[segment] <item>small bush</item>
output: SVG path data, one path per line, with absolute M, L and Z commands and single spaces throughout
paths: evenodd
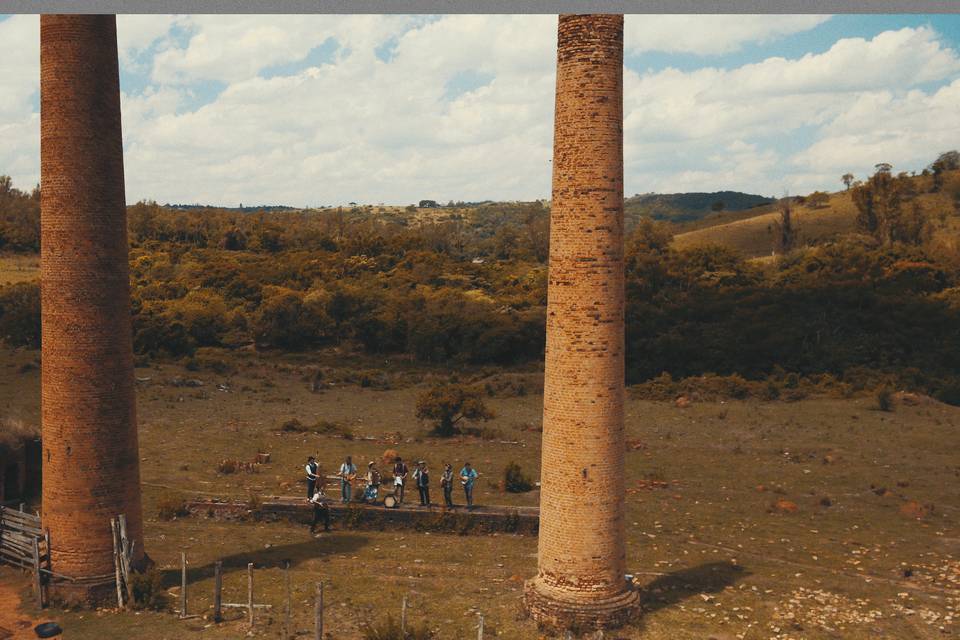
M 143 573 L 132 573 L 130 577 L 133 594 L 134 607 L 138 609 L 148 609 L 158 611 L 165 610 L 168 606 L 163 586 L 162 573 L 154 567 Z
M 159 499 L 157 506 L 157 515 L 159 519 L 167 521 L 172 520 L 178 517 L 183 517 L 189 514 L 187 508 L 186 501 L 182 495 L 174 492 L 164 493 Z
M 405 631 L 401 630 L 400 623 L 388 614 L 385 618 L 371 623 L 367 623 L 362 632 L 362 640 L 432 640 L 435 636 L 424 621 L 418 625 L 408 623 Z
M 354 437 L 352 430 L 348 427 L 332 421 L 324 420 L 320 420 L 313 425 L 305 425 L 295 418 L 283 422 L 278 431 L 290 433 L 311 433 L 321 435 L 327 435 L 338 436 L 351 441 Z
M 226 475 L 232 474 L 237 472 L 238 468 L 237 461 L 233 460 L 223 460 L 218 463 L 217 469 L 218 473 Z
M 529 477 L 524 474 L 518 463 L 510 462 L 506 467 L 504 473 L 505 484 L 504 486 L 506 491 L 517 493 L 529 491 L 534 487 Z
M 876 396 L 878 407 L 881 411 L 890 412 L 894 410 L 894 402 L 892 390 L 887 386 L 882 386 L 877 392 Z

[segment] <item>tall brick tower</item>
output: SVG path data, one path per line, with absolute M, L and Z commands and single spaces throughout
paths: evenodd
M 125 199 L 115 16 L 73 15 L 42 15 L 41 22 L 41 200 L 42 420 L 43 454 L 42 519 L 50 534 L 53 571 L 77 579 L 53 581 L 54 596 L 69 602 L 94 602 L 115 596 L 110 517 L 125 514 L 137 566 L 144 560 L 134 391 Z
M 550 239 L 539 541 L 537 577 L 526 584 L 525 604 L 536 621 L 550 627 L 608 627 L 623 624 L 637 609 L 638 596 L 625 581 L 624 463 L 624 319 L 622 91 L 623 15 L 562 15 L 559 19 L 552 200 Z

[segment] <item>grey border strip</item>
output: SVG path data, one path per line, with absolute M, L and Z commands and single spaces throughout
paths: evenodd
M 798 14 L 813 13 L 960 13 L 960 3 L 956 0 L 715 0 L 708 2 L 701 0 L 387 0 L 70 0 L 0 0 L 0 13 L 163 13 L 337 13 L 342 14 L 381 13 L 459 13 L 506 14 L 529 13 L 550 14 L 570 12 L 651 13 L 711 14 L 716 13 Z

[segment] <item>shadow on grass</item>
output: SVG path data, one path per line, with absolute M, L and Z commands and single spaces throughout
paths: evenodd
M 224 574 L 246 569 L 248 563 L 253 563 L 255 569 L 274 568 L 282 568 L 288 560 L 292 569 L 303 562 L 329 555 L 354 553 L 369 542 L 366 536 L 348 533 L 326 536 L 301 542 L 246 551 L 226 556 L 221 559 Z M 188 568 L 187 575 L 188 584 L 211 578 L 215 572 L 215 562 L 204 565 Z M 181 568 L 162 570 L 162 583 L 164 589 L 181 584 Z
M 721 592 L 727 587 L 750 575 L 750 572 L 741 566 L 726 562 L 711 562 L 667 574 L 659 577 L 639 589 L 640 601 L 644 615 L 679 603 L 689 598 L 700 594 Z

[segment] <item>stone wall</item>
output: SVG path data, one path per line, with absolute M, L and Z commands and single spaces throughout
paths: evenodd
M 83 580 L 77 583 L 55 583 L 55 597 L 67 601 L 109 599 L 113 582 L 112 538 L 109 523 L 112 516 L 125 513 L 136 565 L 144 558 L 134 392 L 125 201 L 115 16 L 43 15 L 41 19 L 41 259 L 43 495 L 42 518 L 51 535 L 53 571 Z

